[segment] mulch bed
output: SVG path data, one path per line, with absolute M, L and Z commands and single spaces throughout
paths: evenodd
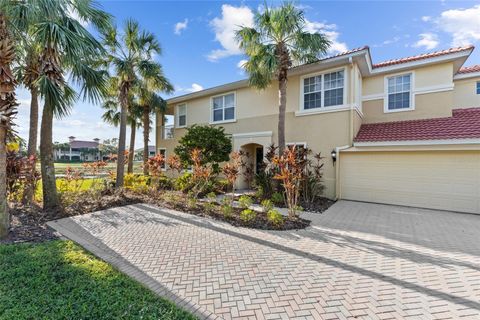
M 11 223 L 10 232 L 7 238 L 0 240 L 0 244 L 9 243 L 32 242 L 41 242 L 56 239 L 60 236 L 47 226 L 46 222 L 57 219 L 84 214 L 101 210 L 138 203 L 148 203 L 162 207 L 186 212 L 198 216 L 211 218 L 229 223 L 234 226 L 266 230 L 285 230 L 304 229 L 310 225 L 310 221 L 305 219 L 293 219 L 286 217 L 284 224 L 279 227 L 272 224 L 267 218 L 266 213 L 258 212 L 255 220 L 247 224 L 240 219 L 241 208 L 235 208 L 231 217 L 226 218 L 218 206 L 214 208 L 206 208 L 205 203 L 198 201 L 194 204 L 189 204 L 186 196 L 180 192 L 168 191 L 169 197 L 163 193 L 139 194 L 127 191 L 119 192 L 105 191 L 99 196 L 93 196 L 87 193 L 77 197 L 73 203 L 61 211 L 44 211 L 38 206 L 25 207 L 19 204 L 11 204 L 10 212 L 11 216 Z M 303 206 L 306 211 L 315 212 L 322 212 L 335 202 L 322 197 L 317 203 L 310 206 Z

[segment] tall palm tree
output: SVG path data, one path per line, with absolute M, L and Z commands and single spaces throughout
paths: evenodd
M 73 104 L 79 97 L 94 102 L 100 101 L 106 86 L 106 73 L 97 69 L 95 62 L 98 56 L 104 54 L 103 46 L 95 38 L 71 13 L 100 30 L 106 30 L 110 24 L 110 16 L 99 8 L 98 4 L 92 0 L 37 0 L 11 1 L 5 0 L 6 8 L 12 17 L 12 23 L 20 29 L 25 28 L 35 43 L 43 44 L 39 56 L 39 75 L 35 83 L 44 104 L 42 115 L 40 135 L 40 153 L 44 209 L 54 209 L 60 206 L 56 188 L 53 155 L 52 130 L 54 116 L 61 117 L 68 114 Z M 81 90 L 77 93 L 65 78 L 67 71 L 70 75 L 70 81 Z
M 263 13 L 255 13 L 254 27 L 243 27 L 236 31 L 236 37 L 241 48 L 250 59 L 243 65 L 249 76 L 250 85 L 259 89 L 264 89 L 270 85 L 274 79 L 278 81 L 279 101 L 278 140 L 279 152 L 282 152 L 285 146 L 285 113 L 287 98 L 288 69 L 294 64 L 308 63 L 316 60 L 327 51 L 330 42 L 323 34 L 306 32 L 306 23 L 303 11 L 297 8 L 291 3 L 286 3 L 279 7 L 270 9 L 266 7 Z
M 0 10 L 0 238 L 4 237 L 8 234 L 8 230 L 10 223 L 10 219 L 8 211 L 8 206 L 6 196 L 6 145 L 7 137 L 12 134 L 11 128 L 12 124 L 12 119 L 16 112 L 17 103 L 15 97 L 15 88 L 16 82 L 13 74 L 11 70 L 11 65 L 14 59 L 15 47 L 7 26 L 6 16 Z
M 158 94 L 147 89 L 148 86 L 142 86 L 140 90 L 138 97 L 139 103 L 142 109 L 143 135 L 144 148 L 143 149 L 143 171 L 144 175 L 148 175 L 149 171 L 148 164 L 149 150 L 148 146 L 149 142 L 150 126 L 151 120 L 150 116 L 158 112 L 164 117 L 166 110 L 167 105 L 165 100 L 161 98 Z M 162 83 L 163 92 L 164 91 L 170 92 L 174 89 L 166 79 Z
M 129 108 L 127 118 L 127 123 L 130 127 L 131 131 L 130 142 L 127 165 L 127 173 L 133 173 L 133 163 L 135 147 L 136 132 L 138 128 L 142 127 L 141 115 L 142 117 L 142 108 L 139 104 L 134 102 L 130 94 L 129 104 Z M 117 127 L 119 126 L 121 117 L 121 112 L 118 107 L 120 105 L 117 98 L 113 96 L 111 98 L 106 100 L 101 107 L 106 110 L 102 116 L 102 118 L 104 121 Z
M 160 65 L 153 60 L 153 56 L 161 53 L 160 45 L 152 33 L 140 29 L 139 23 L 131 19 L 126 21 L 122 35 L 118 34 L 117 30 L 112 28 L 109 33 L 105 35 L 105 44 L 110 48 L 109 61 L 111 66 L 114 70 L 115 75 L 120 81 L 117 87 L 117 90 L 121 108 L 120 117 L 119 143 L 118 154 L 116 188 L 123 187 L 124 173 L 124 168 L 123 164 L 126 139 L 126 131 L 128 108 L 128 97 L 130 93 L 139 82 L 143 81 L 150 84 L 152 87 L 158 85 L 158 75 L 163 75 Z

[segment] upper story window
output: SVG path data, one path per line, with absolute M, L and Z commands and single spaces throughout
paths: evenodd
M 317 108 L 343 105 L 344 93 L 344 70 L 314 76 L 303 79 L 303 109 L 305 110 Z
M 177 106 L 177 127 L 185 127 L 187 122 L 187 108 L 186 104 L 181 104 Z
M 476 84 L 476 93 L 479 94 L 480 94 L 480 81 L 477 81 Z
M 232 121 L 235 120 L 235 93 L 229 93 L 229 94 L 218 96 L 212 98 L 212 122 Z
M 387 111 L 394 111 L 398 110 L 411 109 L 413 108 L 412 99 L 412 74 L 406 74 L 402 75 L 394 76 L 387 78 Z

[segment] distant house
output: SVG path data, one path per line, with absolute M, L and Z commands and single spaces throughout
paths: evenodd
M 100 139 L 96 138 L 92 141 L 88 141 L 76 140 L 76 138 L 70 135 L 68 143 L 58 144 L 54 146 L 54 161 L 97 161 L 102 159 L 101 153 L 99 149 L 100 143 Z
M 143 148 L 140 148 L 135 150 L 135 155 L 134 159 L 138 161 L 143 160 Z M 148 145 L 148 151 L 149 155 L 147 156 L 151 157 L 155 156 L 156 150 L 155 146 L 150 145 L 149 147 Z

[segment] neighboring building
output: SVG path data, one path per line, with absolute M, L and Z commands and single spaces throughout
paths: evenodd
M 54 148 L 54 157 L 55 161 L 83 161 L 87 162 L 92 161 L 97 161 L 103 159 L 99 148 L 100 143 L 98 138 L 93 139 L 93 141 L 85 141 L 75 140 L 75 137 L 71 136 L 69 138 L 69 142 L 65 144 L 61 144 L 55 147 Z
M 324 175 L 325 195 L 330 198 L 365 201 L 476 213 L 480 213 L 480 66 L 461 68 L 475 47 L 468 46 L 378 63 L 372 63 L 369 46 L 356 49 L 312 63 L 290 68 L 286 114 L 286 141 L 290 144 L 305 145 L 315 152 L 321 152 L 325 158 Z M 163 126 L 163 117 L 157 115 L 157 128 L 156 145 L 159 152 L 170 154 L 185 131 L 185 127 L 195 124 L 222 125 L 232 136 L 234 149 L 248 151 L 253 164 L 261 161 L 268 146 L 277 140 L 278 102 L 277 84 L 273 83 L 268 89 L 261 91 L 249 87 L 247 79 L 173 98 L 168 100 L 168 115 L 174 115 L 174 126 Z M 246 187 L 240 180 L 239 187 Z
M 142 160 L 143 160 L 143 154 L 144 150 L 143 148 L 139 148 L 135 150 L 135 160 L 139 161 Z M 149 145 L 148 148 L 148 156 L 151 157 L 155 156 L 156 152 L 156 147 L 151 145 Z

